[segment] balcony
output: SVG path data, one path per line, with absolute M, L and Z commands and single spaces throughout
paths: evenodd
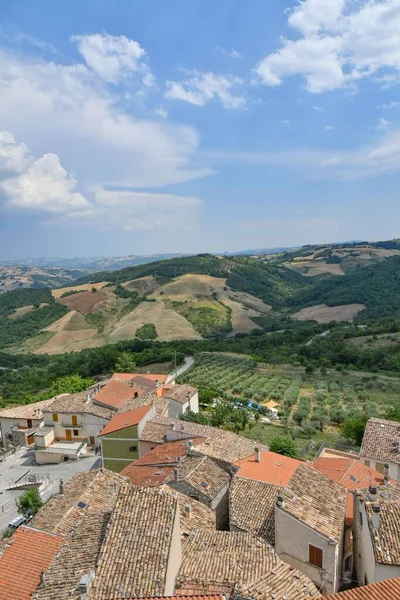
M 58 424 L 62 426 L 61 427 L 68 429 L 83 429 L 84 427 L 84 426 L 83 422 L 79 421 L 78 421 L 76 425 L 73 424 L 69 422 L 63 421 L 62 422 Z

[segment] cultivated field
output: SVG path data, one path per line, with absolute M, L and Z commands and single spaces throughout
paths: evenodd
M 94 307 L 99 303 L 103 301 L 108 297 L 104 292 L 83 291 L 76 294 L 74 294 L 58 299 L 59 303 L 73 310 L 76 310 L 84 314 L 88 314 L 92 313 Z
M 313 320 L 319 323 L 328 323 L 332 321 L 343 322 L 351 322 L 366 306 L 362 304 L 354 304 L 335 306 L 331 307 L 323 304 L 302 309 L 296 313 L 289 316 L 294 319 L 301 321 Z
M 14 313 L 13 313 L 7 318 L 14 319 L 27 314 L 31 312 L 34 308 L 33 305 L 27 305 L 29 306 L 24 306 L 16 309 Z M 46 303 L 41 303 L 38 308 L 35 309 L 36 310 L 44 307 L 49 305 Z
M 134 338 L 137 329 L 146 323 L 154 324 L 158 334 L 158 340 L 163 341 L 169 341 L 183 339 L 201 339 L 200 334 L 196 332 L 190 323 L 183 317 L 173 310 L 166 308 L 163 302 L 142 302 L 137 308 L 122 318 L 111 333 L 109 337 L 109 342 L 113 343 L 121 340 Z
M 93 287 L 97 290 L 101 290 L 109 282 L 98 282 L 100 283 L 88 284 L 84 284 L 77 286 L 73 286 L 54 289 L 52 290 L 52 294 L 55 299 L 59 299 L 64 293 L 73 291 L 80 292 L 87 291 L 91 291 Z

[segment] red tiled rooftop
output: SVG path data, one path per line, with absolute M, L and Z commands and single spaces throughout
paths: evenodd
M 174 467 L 172 466 L 163 467 L 149 466 L 136 466 L 136 463 L 132 463 L 123 469 L 120 475 L 127 477 L 133 485 L 141 487 L 157 487 L 163 484 L 172 477 Z
M 175 463 L 177 457 L 183 456 L 187 453 L 188 439 L 165 443 L 157 446 L 147 453 L 147 454 L 135 461 L 135 465 L 155 465 Z M 191 440 L 195 446 L 203 441 L 203 438 L 193 438 Z
M 125 405 L 127 401 L 135 397 L 135 394 L 138 394 L 140 390 L 134 389 L 128 385 L 119 381 L 111 380 L 94 396 L 94 400 L 103 404 L 109 406 L 119 409 Z
M 59 536 L 21 526 L 9 540 L 9 544 L 0 557 L 0 600 L 29 600 L 39 584 L 41 572 L 46 571 L 63 543 L 63 539 Z
M 389 579 L 357 588 L 329 595 L 324 597 L 324 600 L 399 600 L 400 596 L 400 577 Z
M 133 426 L 138 425 L 143 418 L 152 408 L 152 406 L 141 406 L 141 407 L 133 409 L 129 411 L 115 415 L 99 434 L 101 436 L 108 434 Z
M 383 485 L 384 481 L 383 475 L 377 471 L 365 465 L 356 459 L 340 458 L 317 458 L 313 464 L 316 469 L 331 479 L 340 483 L 348 489 L 353 490 L 367 488 L 371 485 Z
M 157 381 L 161 384 L 165 382 L 168 376 L 167 374 L 157 374 L 137 373 L 115 373 L 112 375 L 112 379 L 117 379 L 126 381 L 130 381 L 134 378 L 138 376 L 142 376 L 152 381 Z
M 302 464 L 301 461 L 291 458 L 269 451 L 260 452 L 260 463 L 256 462 L 255 455 L 238 461 L 234 465 L 240 467 L 237 473 L 240 477 L 244 477 L 256 480 L 281 486 L 286 486 L 299 465 Z

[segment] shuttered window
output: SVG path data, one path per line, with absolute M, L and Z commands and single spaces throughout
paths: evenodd
M 53 413 L 52 416 L 53 423 L 54 422 L 58 422 L 58 415 L 57 413 Z
M 309 545 L 309 563 L 318 567 L 318 568 L 322 568 L 323 564 L 323 550 L 319 548 L 312 545 Z

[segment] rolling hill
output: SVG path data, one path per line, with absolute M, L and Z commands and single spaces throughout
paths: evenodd
M 0 349 L 18 353 L 53 354 L 92 348 L 135 338 L 162 341 L 214 339 L 302 326 L 295 321 L 370 323 L 389 318 L 400 318 L 400 251 L 397 247 L 385 247 L 362 243 L 344 247 L 309 247 L 270 257 L 234 257 L 203 255 L 168 259 L 112 271 L 102 271 L 85 277 L 66 287 L 50 289 L 20 289 L 0 295 Z M 342 266 L 341 262 L 328 262 L 340 259 L 347 265 L 341 274 L 310 275 L 293 266 L 299 258 L 302 263 L 307 256 L 313 265 L 325 261 L 326 265 Z M 360 265 L 349 267 L 350 261 L 357 261 Z

